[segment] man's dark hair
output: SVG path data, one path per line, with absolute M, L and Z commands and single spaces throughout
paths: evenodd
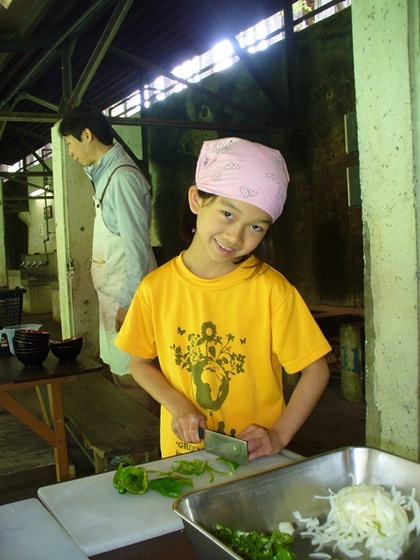
M 82 104 L 71 110 L 65 114 L 59 126 L 59 134 L 64 137 L 71 135 L 81 141 L 81 136 L 84 129 L 89 129 L 99 142 L 107 146 L 113 145 L 113 130 L 107 118 L 98 108 L 86 104 Z

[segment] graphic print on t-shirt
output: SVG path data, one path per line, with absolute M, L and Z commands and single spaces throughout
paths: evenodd
M 210 321 L 202 323 L 200 333 L 188 333 L 179 326 L 177 330 L 178 334 L 185 339 L 185 347 L 174 344 L 170 347 L 174 352 L 176 365 L 180 366 L 191 374 L 194 397 L 198 405 L 211 413 L 220 409 L 226 399 L 229 392 L 229 384 L 232 377 L 244 372 L 245 355 L 239 352 L 240 346 L 246 344 L 246 338 L 236 340 L 235 335 L 229 333 L 224 337 L 218 335 L 216 325 Z

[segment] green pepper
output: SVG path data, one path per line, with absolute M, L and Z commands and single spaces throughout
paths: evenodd
M 204 462 L 196 459 L 192 461 L 186 460 L 181 460 L 176 462 L 177 466 L 173 467 L 171 472 L 176 472 L 182 474 L 199 476 L 206 472 L 210 475 L 210 482 L 213 482 L 214 478 L 214 473 L 222 475 L 228 474 L 227 473 L 219 471 L 210 466 L 207 461 Z
M 204 473 L 206 469 L 207 465 L 203 462 L 197 459 L 192 461 L 186 460 L 180 460 L 176 462 L 177 466 L 173 468 L 173 472 L 177 472 L 181 474 L 194 475 L 198 476 Z
M 123 486 L 121 479 L 121 477 L 122 469 L 128 465 L 122 462 L 118 466 L 113 478 L 113 486 L 122 494 L 126 493 L 127 491 Z
M 167 477 L 163 477 L 150 480 L 149 484 L 150 488 L 160 493 L 164 496 L 174 498 L 180 497 L 181 491 L 184 486 L 193 487 L 193 483 L 191 479 L 183 477 L 165 476 Z
M 113 479 L 114 487 L 122 494 L 127 492 L 133 494 L 143 494 L 148 490 L 149 486 L 148 476 L 146 471 L 142 466 L 136 467 L 129 465 L 120 464 L 118 467 Z
M 218 456 L 217 461 L 227 464 L 232 472 L 234 471 L 240 466 L 239 463 L 233 461 L 223 457 L 219 457 Z
M 216 523 L 216 537 L 220 540 L 237 554 L 247 560 L 297 560 L 297 554 L 291 550 L 295 540 L 289 535 L 276 530 L 269 535 L 255 531 L 247 532 L 232 529 Z

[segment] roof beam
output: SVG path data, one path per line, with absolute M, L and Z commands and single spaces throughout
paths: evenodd
M 214 6 L 211 0 L 204 0 L 206 5 L 215 20 L 222 30 L 226 37 L 231 43 L 235 52 L 249 73 L 272 104 L 280 113 L 285 120 L 289 122 L 288 112 L 285 110 L 280 101 L 277 94 L 258 67 L 253 61 L 246 50 L 243 50 L 235 36 L 230 30 L 226 23 Z
M 5 171 L 0 169 L 0 177 L 2 177 L 8 179 L 13 179 L 17 177 L 51 177 L 52 175 L 52 171 L 50 170 L 44 172 L 40 171 L 17 171 L 11 172 Z
M 25 147 L 33 156 L 38 162 L 44 170 L 48 172 L 50 170 L 46 163 L 45 162 L 36 152 L 32 147 L 26 140 L 24 136 L 18 135 L 17 138 L 21 145 Z
M 34 76 L 36 76 L 41 68 L 48 64 L 51 59 L 56 56 L 56 49 L 72 36 L 89 24 L 92 18 L 97 17 L 103 6 L 108 7 L 109 1 L 107 0 L 97 0 L 94 4 L 88 7 L 82 17 L 63 34 L 61 36 L 56 42 L 50 45 L 50 48 L 40 60 L 30 68 L 28 68 L 20 83 L 14 87 L 4 101 L 4 105 L 11 101 L 16 91 L 19 91 L 27 85 Z
M 21 99 L 26 99 L 31 101 L 34 103 L 44 107 L 53 111 L 58 111 L 58 106 L 54 104 L 42 99 L 38 97 L 23 91 L 19 91 L 17 96 Z
M 121 26 L 134 0 L 120 0 L 112 15 L 86 66 L 68 101 L 68 106 L 71 108 L 79 104 L 90 83 L 105 55 L 111 43 Z
M 161 74 L 174 81 L 180 83 L 193 90 L 206 96 L 214 99 L 228 106 L 229 106 L 242 113 L 252 117 L 260 121 L 264 121 L 264 118 L 253 111 L 194 83 L 188 81 L 159 66 L 124 51 L 118 48 L 111 46 L 109 52 L 114 54 L 138 66 L 161 73 Z
M 115 125 L 132 126 L 180 128 L 208 130 L 231 131 L 255 133 L 275 133 L 290 132 L 290 127 L 278 125 L 233 125 L 224 123 L 165 120 L 136 117 L 108 117 L 111 124 Z M 48 113 L 34 113 L 14 112 L 0 111 L 0 121 L 56 123 L 59 119 L 61 119 L 63 115 Z
M 103 6 L 108 7 L 109 0 L 97 0 L 94 4 L 87 8 L 82 17 L 55 41 L 51 45 L 49 50 L 40 58 L 36 64 L 29 68 L 18 84 L 16 84 L 13 88 L 1 101 L 3 107 L 11 106 L 13 110 L 21 100 L 19 96 L 15 97 L 17 91 L 21 91 L 43 67 L 49 63 L 56 55 L 56 50 L 69 39 L 81 32 L 84 28 L 88 26 L 92 18 L 97 17 Z M 0 121 L 4 123 L 0 127 L 0 139 L 2 138 L 7 122 L 7 121 Z M 35 122 L 46 122 L 41 120 Z

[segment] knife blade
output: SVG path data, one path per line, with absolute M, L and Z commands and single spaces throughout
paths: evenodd
M 209 452 L 228 460 L 233 461 L 241 465 L 244 465 L 248 463 L 248 446 L 247 441 L 203 428 L 199 428 L 199 437 L 204 441 L 204 449 Z

